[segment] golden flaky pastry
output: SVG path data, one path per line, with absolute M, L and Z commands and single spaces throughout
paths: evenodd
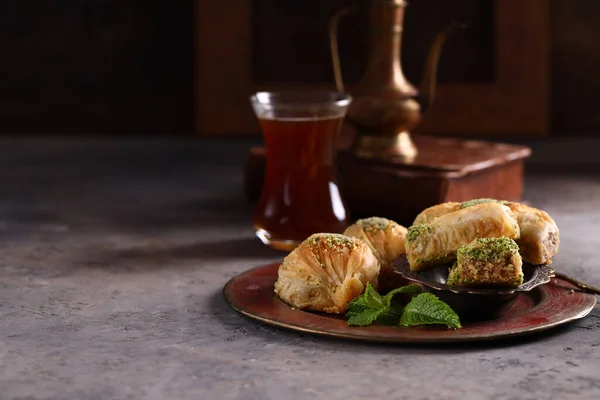
M 520 235 L 519 227 L 516 219 L 510 208 L 499 203 L 484 203 L 452 212 L 435 219 L 427 224 L 414 225 L 409 228 L 405 245 L 407 257 L 411 270 L 420 271 L 453 261 L 456 257 L 456 251 L 461 247 L 470 243 L 474 240 L 480 238 L 493 238 L 506 237 L 512 239 L 518 239 Z
M 344 235 L 357 238 L 361 240 L 367 244 L 379 262 L 381 267 L 378 281 L 381 289 L 385 290 L 392 289 L 406 282 L 399 279 L 399 275 L 395 274 L 390 264 L 401 255 L 405 253 L 405 240 L 407 229 L 395 222 L 386 218 L 372 217 L 371 218 L 359 219 L 345 230 Z
M 455 211 L 465 209 L 477 205 L 487 203 L 498 203 L 508 206 L 514 214 L 518 222 L 520 230 L 520 236 L 516 241 L 519 246 L 521 255 L 524 261 L 533 264 L 547 264 L 552 263 L 552 258 L 558 251 L 560 243 L 560 239 L 559 230 L 554 220 L 545 211 L 519 203 L 487 198 L 480 198 L 461 203 L 453 202 L 443 203 L 423 210 L 416 218 L 414 224 L 418 224 L 429 223 L 438 218 Z
M 338 234 L 329 234 L 319 233 L 311 236 L 302 243 L 285 258 L 278 271 L 278 278 L 275 284 L 275 293 L 286 303 L 296 308 L 331 313 L 345 313 L 348 303 L 362 293 L 369 282 L 377 289 L 377 279 L 380 268 L 379 262 L 365 243 L 357 239 Z
M 521 233 L 520 238 L 516 241 L 520 249 L 520 253 L 524 261 L 533 264 L 548 264 L 552 263 L 552 258 L 558 251 L 560 242 L 559 231 L 558 227 L 553 219 L 544 211 L 518 203 L 511 203 L 507 205 L 513 212 L 518 222 Z
M 427 208 L 417 215 L 412 225 L 417 225 L 424 224 L 428 223 L 439 217 L 452 212 L 456 211 L 460 209 L 461 203 L 457 202 L 446 202 Z

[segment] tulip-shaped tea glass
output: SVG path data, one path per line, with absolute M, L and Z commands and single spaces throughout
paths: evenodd
M 251 96 L 251 103 L 259 121 L 266 145 L 267 158 L 264 185 L 253 218 L 256 234 L 263 243 L 280 250 L 291 250 L 314 232 L 342 233 L 348 223 L 348 215 L 337 184 L 335 157 L 339 132 L 352 97 L 346 94 L 331 92 L 303 92 L 278 93 L 260 92 Z

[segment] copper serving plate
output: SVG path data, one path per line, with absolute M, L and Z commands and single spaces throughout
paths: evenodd
M 491 320 L 475 322 L 463 321 L 463 329 L 454 330 L 433 326 L 408 328 L 389 326 L 349 327 L 342 316 L 308 312 L 292 308 L 281 301 L 272 290 L 280 263 L 274 263 L 246 271 L 231 279 L 225 286 L 223 292 L 226 300 L 233 309 L 250 318 L 271 325 L 307 333 L 340 338 L 377 342 L 408 343 L 445 343 L 481 341 L 519 336 L 542 331 L 585 317 L 595 306 L 596 300 L 594 295 L 578 291 L 575 286 L 561 279 L 552 278 L 549 283 L 538 286 L 528 291 L 520 292 L 509 306 L 503 309 Z

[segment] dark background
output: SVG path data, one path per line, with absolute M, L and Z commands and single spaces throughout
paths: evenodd
M 193 135 L 194 65 L 194 0 L 60 0 L 51 2 L 40 0 L 3 0 L 0 7 L 0 134 L 53 133 L 132 135 L 156 134 Z M 600 3 L 596 0 L 551 1 L 552 135 L 600 136 Z M 295 10 L 297 2 L 290 2 L 290 11 Z M 360 61 L 349 69 L 360 70 Z M 450 2 L 438 0 L 441 6 Z M 441 18 L 438 11 L 434 20 Z
M 0 131 L 4 133 L 28 133 L 33 132 L 135 134 L 163 133 L 174 134 L 192 134 L 193 123 L 193 0 L 54 0 L 2 0 L 0 6 Z

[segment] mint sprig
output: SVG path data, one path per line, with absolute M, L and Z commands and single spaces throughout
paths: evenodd
M 395 289 L 382 296 L 368 283 L 365 292 L 353 300 L 348 305 L 348 310 L 346 314 L 348 326 L 367 326 L 376 322 L 382 325 L 389 325 L 412 326 L 428 324 L 439 324 L 454 328 L 461 328 L 460 322 L 456 313 L 445 303 L 432 294 L 428 293 L 422 293 L 419 285 L 413 284 Z M 398 294 L 408 294 L 417 295 L 404 307 L 392 298 Z
M 414 284 L 395 289 L 384 296 L 382 296 L 368 283 L 364 293 L 350 302 L 348 305 L 348 311 L 346 315 L 348 326 L 367 326 L 376 321 L 381 324 L 389 324 L 390 320 L 397 321 L 401 315 L 402 307 L 400 304 L 393 300 L 393 296 L 397 294 L 416 294 L 421 292 L 420 286 Z

